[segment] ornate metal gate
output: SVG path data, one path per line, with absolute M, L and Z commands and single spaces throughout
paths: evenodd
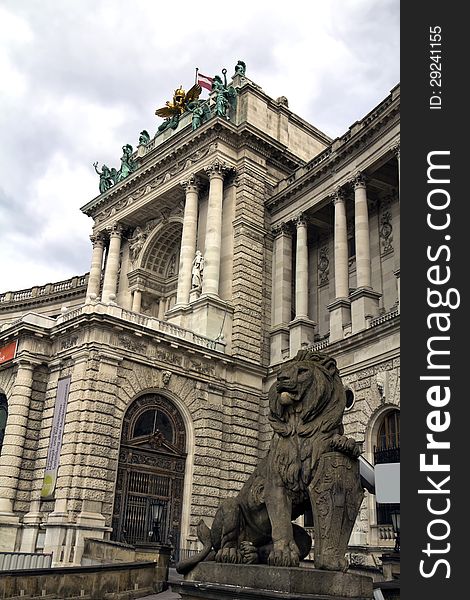
M 179 540 L 186 454 L 186 438 L 183 420 L 178 410 L 169 399 L 157 394 L 147 394 L 134 401 L 125 415 L 122 434 L 113 515 L 113 528 L 112 539 L 134 545 L 164 542 L 171 542 L 177 549 Z

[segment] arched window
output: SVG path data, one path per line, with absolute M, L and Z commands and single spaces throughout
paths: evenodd
M 386 414 L 380 427 L 379 428 L 377 436 L 377 450 L 397 449 L 400 445 L 400 414 L 398 410 L 393 410 Z
M 0 455 L 1 453 L 6 425 L 8 414 L 8 408 L 7 399 L 4 394 L 0 393 Z
M 174 430 L 170 418 L 165 413 L 160 410 L 154 409 L 150 409 L 142 413 L 137 419 L 134 425 L 133 432 L 133 438 L 161 433 L 168 442 L 174 443 Z

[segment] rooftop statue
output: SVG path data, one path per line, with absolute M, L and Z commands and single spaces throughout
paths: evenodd
M 223 500 L 217 511 L 210 530 L 202 520 L 198 527 L 198 535 L 204 549 L 196 555 L 178 563 L 177 570 L 181 573 L 189 573 L 201 560 L 213 560 L 224 563 L 266 563 L 277 566 L 297 567 L 302 559 L 308 555 L 312 540 L 303 528 L 292 522 L 311 506 L 314 514 L 315 546 L 315 568 L 342 572 L 348 567 L 345 556 L 350 535 L 363 498 L 363 491 L 360 481 L 358 457 L 360 450 L 354 439 L 345 437 L 342 420 L 346 402 L 345 392 L 334 358 L 308 349 L 299 351 L 295 358 L 283 364 L 277 377 L 269 392 L 269 420 L 274 433 L 267 456 L 261 460 L 237 496 Z
M 123 153 L 121 157 L 121 167 L 117 174 L 117 178 L 116 182 L 120 182 L 124 179 L 134 171 L 136 170 L 137 166 L 136 162 L 132 159 L 133 147 L 129 144 L 127 144 L 122 147 Z
M 222 73 L 224 77 L 224 83 L 219 75 L 214 75 L 212 86 L 212 90 L 217 93 L 215 99 L 216 111 L 216 115 L 229 119 L 229 107 L 233 110 L 236 108 L 236 103 L 237 93 L 235 88 L 227 85 L 227 76 L 226 78 L 227 69 L 223 69 Z
M 237 65 L 235 67 L 235 75 L 239 75 L 244 77 L 246 72 L 246 63 L 243 61 L 239 60 L 237 63 Z
M 159 132 L 163 131 L 169 127 L 176 128 L 180 116 L 185 112 L 189 110 L 188 105 L 189 103 L 198 99 L 202 89 L 196 82 L 187 93 L 181 86 L 175 90 L 172 101 L 167 101 L 165 107 L 160 108 L 155 111 L 155 114 L 166 119 L 166 121 L 159 126 L 158 130 Z
M 109 169 L 104 163 L 102 166 L 102 171 L 100 172 L 97 167 L 99 162 L 95 162 L 93 165 L 97 174 L 100 176 L 99 189 L 100 193 L 106 192 L 115 183 L 116 169 Z
M 140 133 L 139 138 L 139 145 L 146 145 L 150 140 L 150 136 L 147 130 L 144 130 Z
M 200 127 L 204 122 L 210 118 L 210 109 L 207 101 L 194 100 L 188 104 L 188 109 L 193 113 L 192 122 L 192 129 L 193 131 Z

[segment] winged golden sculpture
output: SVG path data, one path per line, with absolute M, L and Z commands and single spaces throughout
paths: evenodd
M 188 92 L 187 92 L 180 86 L 174 93 L 172 102 L 167 101 L 165 107 L 160 108 L 155 111 L 155 114 L 160 117 L 169 119 L 178 115 L 178 117 L 188 110 L 188 104 L 193 101 L 198 99 L 202 89 L 197 83 L 192 86 Z

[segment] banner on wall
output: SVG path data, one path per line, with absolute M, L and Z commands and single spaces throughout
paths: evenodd
M 50 439 L 41 495 L 41 499 L 48 499 L 52 497 L 55 489 L 64 429 L 66 410 L 70 386 L 71 376 L 59 379 L 57 390 Z
M 9 343 L 1 347 L 0 348 L 0 365 L 14 359 L 16 355 L 17 345 L 17 340 Z

